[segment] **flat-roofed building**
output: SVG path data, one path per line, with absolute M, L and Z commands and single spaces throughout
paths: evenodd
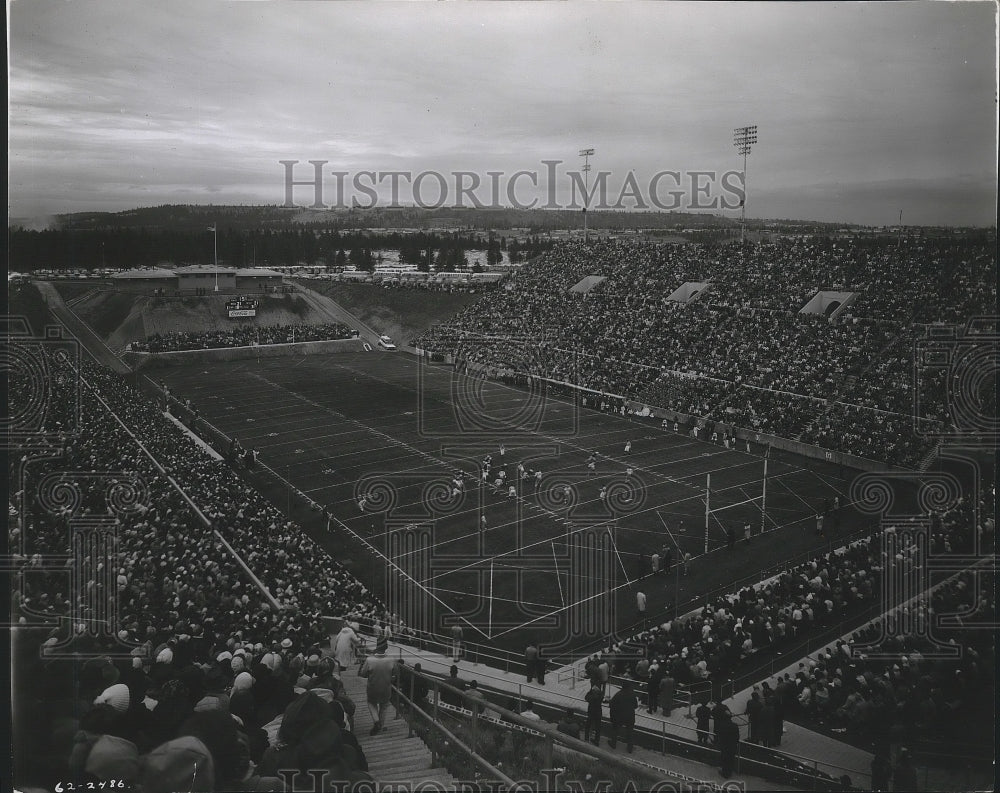
M 110 275 L 112 288 L 123 291 L 152 292 L 159 290 L 173 293 L 177 288 L 178 278 L 173 270 L 157 267 L 126 270 Z

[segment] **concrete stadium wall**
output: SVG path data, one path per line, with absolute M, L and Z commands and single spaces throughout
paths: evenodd
M 195 363 L 229 361 L 245 359 L 340 353 L 365 352 L 361 339 L 347 339 L 250 346 L 206 349 L 157 353 L 135 352 L 127 352 L 120 357 L 137 371 L 153 365 L 161 366 L 184 365 Z

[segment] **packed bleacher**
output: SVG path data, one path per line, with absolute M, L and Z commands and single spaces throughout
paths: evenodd
M 44 429 L 65 434 L 66 455 L 27 463 L 26 487 L 10 502 L 8 530 L 17 585 L 12 595 L 12 618 L 19 627 L 18 691 L 32 723 L 18 723 L 27 764 L 49 781 L 124 779 L 146 791 L 183 789 L 181 771 L 202 760 L 210 779 L 199 779 L 200 790 L 283 790 L 273 777 L 276 768 L 331 768 L 331 779 L 366 779 L 364 757 L 341 725 L 354 706 L 341 700 L 332 661 L 320 661 L 320 647 L 330 646 L 323 615 L 390 618 L 365 587 L 249 486 L 226 463 L 214 460 L 122 377 L 84 361 L 78 413 L 71 365 L 48 355 L 52 388 Z M 73 565 L 70 522 L 113 515 L 116 537 L 111 571 L 100 561 L 75 566 L 77 580 L 68 581 L 66 565 Z M 174 480 L 255 573 L 280 606 L 277 610 L 170 482 Z M 50 474 L 57 477 L 49 489 L 38 484 Z M 270 763 L 268 753 L 281 752 L 281 764 Z M 159 470 L 139 444 L 150 451 L 166 472 Z M 295 693 L 313 687 L 322 698 Z M 265 727 L 274 732 L 283 731 L 269 744 Z M 40 663 L 45 648 L 56 654 Z M 73 634 L 71 646 L 59 648 Z
M 788 673 L 762 684 L 768 659 L 809 647 L 812 640 L 852 619 L 864 619 L 874 606 L 877 614 L 887 607 L 883 582 L 889 575 L 898 583 L 908 576 L 919 578 L 922 566 L 934 563 L 920 558 L 916 540 L 883 543 L 879 530 L 836 552 L 826 553 L 760 583 L 714 599 L 698 611 L 644 631 L 597 654 L 589 664 L 588 675 L 600 674 L 600 663 L 606 662 L 607 674 L 633 680 L 647 695 L 647 709 L 678 707 L 661 699 L 662 678 L 672 678 L 671 690 L 690 689 L 717 703 L 740 690 L 730 681 L 757 682 L 746 714 L 749 720 L 747 739 L 768 746 L 780 746 L 781 721 L 787 719 L 843 733 L 865 745 L 894 733 L 896 742 L 935 739 L 954 733 L 963 718 L 992 719 L 982 706 L 991 703 L 996 666 L 990 626 L 995 623 L 994 575 L 988 570 L 955 574 L 943 567 L 934 589 L 901 606 L 801 662 L 797 674 Z M 966 560 L 995 551 L 995 507 L 986 495 L 976 504 L 967 496 L 927 515 L 929 559 L 938 562 Z M 950 631 L 933 625 L 935 615 L 962 615 Z M 942 642 L 958 650 L 958 656 L 934 657 Z M 898 534 L 912 527 L 905 521 L 887 531 Z M 898 630 L 890 628 L 893 620 L 907 620 Z
M 225 330 L 212 330 L 153 334 L 146 339 L 131 342 L 131 351 L 153 353 L 278 344 L 345 339 L 351 338 L 352 332 L 349 327 L 340 323 L 324 323 L 313 325 L 300 324 L 292 325 L 244 325 Z
M 793 239 L 758 245 L 671 245 L 632 240 L 563 243 L 512 274 L 502 289 L 492 292 L 413 342 L 415 347 L 489 369 L 508 367 L 711 421 L 798 440 L 914 468 L 935 445 L 932 438 L 952 420 L 944 407 L 945 372 L 933 373 L 925 383 L 920 408 L 920 433 L 914 433 L 913 349 L 928 324 L 964 321 L 973 315 L 993 313 L 996 299 L 995 239 L 957 238 L 944 240 L 910 239 L 891 243 Z M 819 290 L 847 291 L 858 296 L 835 317 L 799 312 Z M 673 291 L 688 281 L 712 284 L 688 304 L 667 300 Z M 569 289 L 590 274 L 607 277 L 582 296 Z

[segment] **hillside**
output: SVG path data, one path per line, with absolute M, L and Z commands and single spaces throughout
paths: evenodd
M 404 346 L 433 325 L 446 320 L 479 298 L 478 294 L 395 288 L 385 288 L 378 285 L 327 282 L 308 280 L 299 282 L 300 286 L 313 290 L 332 299 L 361 320 L 379 332 L 390 336 Z
M 329 317 L 316 311 L 299 296 L 263 297 L 256 318 L 233 320 L 226 315 L 225 303 L 232 296 L 212 295 L 202 297 L 160 298 L 102 289 L 74 306 L 74 310 L 88 324 L 114 349 L 120 349 L 130 342 L 156 334 L 228 329 L 237 324 L 273 325 L 278 324 L 319 324 L 331 321 Z

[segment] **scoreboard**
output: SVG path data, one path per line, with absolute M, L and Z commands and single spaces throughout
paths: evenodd
M 238 297 L 226 303 L 227 312 L 229 318 L 242 318 L 255 317 L 259 303 L 257 299 L 246 297 Z

